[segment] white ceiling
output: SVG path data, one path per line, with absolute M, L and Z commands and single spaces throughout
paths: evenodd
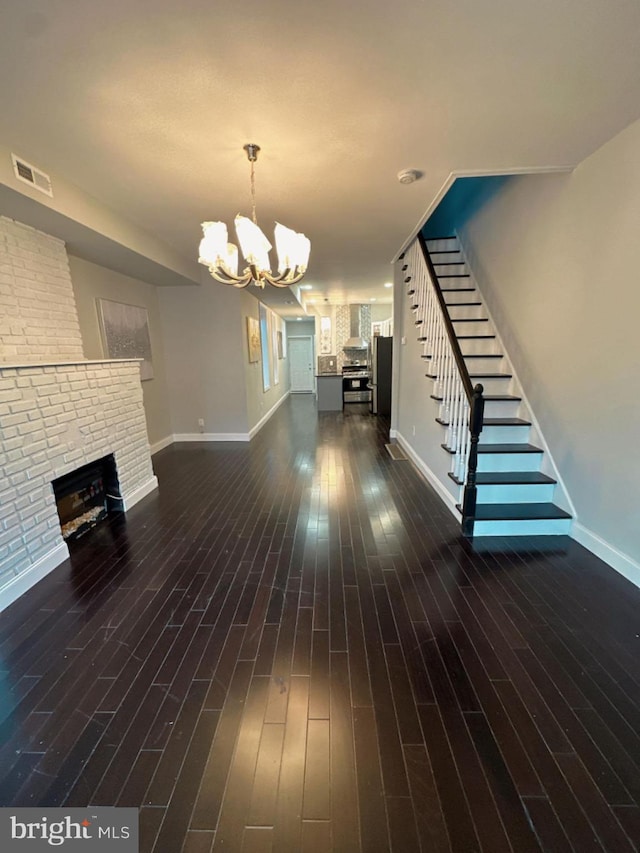
M 636 0 L 355 0 L 206 0 L 22 0 L 2 5 L 0 40 L 0 141 L 43 170 L 60 174 L 191 259 L 196 255 L 202 220 L 222 219 L 231 224 L 236 212 L 250 213 L 248 165 L 242 145 L 253 141 L 262 147 L 256 169 L 258 219 L 268 235 L 274 218 L 310 236 L 313 251 L 306 283 L 314 286 L 309 297 L 330 302 L 389 300 L 390 261 L 419 226 L 451 173 L 495 172 L 575 165 L 640 115 L 640 3 Z M 408 167 L 424 172 L 417 184 L 401 185 L 395 175 Z

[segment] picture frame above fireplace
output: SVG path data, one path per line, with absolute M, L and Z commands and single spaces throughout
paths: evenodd
M 147 309 L 143 307 L 97 298 L 97 309 L 105 356 L 109 359 L 143 359 L 140 365 L 140 377 L 142 381 L 152 379 L 154 375 L 153 368 L 149 325 Z

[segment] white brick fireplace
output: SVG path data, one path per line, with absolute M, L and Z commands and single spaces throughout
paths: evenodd
M 61 241 L 0 216 L 0 611 L 67 557 L 68 549 L 62 538 L 51 481 L 105 455 L 114 455 L 125 510 L 158 486 L 151 464 L 138 361 L 85 361 L 65 247 Z

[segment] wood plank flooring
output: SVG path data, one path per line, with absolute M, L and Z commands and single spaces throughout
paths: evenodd
M 153 459 L 161 488 L 126 515 L 111 519 L 75 546 L 72 557 L 0 616 L 0 805 L 139 806 L 142 853 L 289 853 L 379 853 L 636 852 L 640 844 L 640 591 L 570 539 L 462 541 L 456 521 L 407 462 L 394 462 L 384 450 L 387 424 L 355 404 L 342 413 L 316 413 L 311 397 L 296 397 L 285 403 L 250 444 L 187 444 L 170 446 Z

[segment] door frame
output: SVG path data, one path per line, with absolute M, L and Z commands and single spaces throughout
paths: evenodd
M 305 339 L 310 341 L 311 351 L 311 357 L 312 371 L 311 375 L 312 381 L 310 390 L 302 392 L 290 391 L 290 393 L 311 393 L 316 394 L 316 372 L 314 368 L 315 364 L 315 336 L 311 334 L 304 335 L 291 335 L 287 336 L 287 344 L 292 340 L 301 340 Z M 290 372 L 289 377 L 290 385 L 291 387 L 291 362 L 289 368 Z

